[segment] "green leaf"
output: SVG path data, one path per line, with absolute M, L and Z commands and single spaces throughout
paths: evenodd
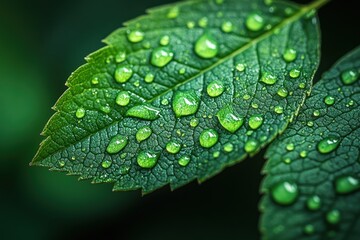
M 56 170 L 65 171 L 72 175 L 81 175 L 80 179 L 93 179 L 94 183 L 115 182 L 114 190 L 142 189 L 146 193 L 168 184 L 174 189 L 196 179 L 203 181 L 230 166 L 257 152 L 283 131 L 294 116 L 310 90 L 313 76 L 319 62 L 319 38 L 318 23 L 313 11 L 325 1 L 321 0 L 306 7 L 284 2 L 275 2 L 267 5 L 262 1 L 238 0 L 212 1 L 187 1 L 150 10 L 148 14 L 127 23 L 125 27 L 117 30 L 104 40 L 108 45 L 86 58 L 88 63 L 76 70 L 67 81 L 68 89 L 54 106 L 56 112 L 42 132 L 46 137 L 31 164 L 43 166 Z M 297 75 L 289 75 L 296 70 Z
M 265 239 L 358 239 L 360 234 L 360 190 L 360 157 L 359 153 L 360 145 L 360 84 L 359 80 L 360 68 L 360 46 L 333 66 L 315 86 L 310 97 L 306 101 L 295 122 L 289 125 L 287 129 L 269 148 L 266 155 L 269 159 L 264 170 L 268 175 L 263 182 L 262 191 L 266 193 L 261 202 L 262 217 L 261 226 Z

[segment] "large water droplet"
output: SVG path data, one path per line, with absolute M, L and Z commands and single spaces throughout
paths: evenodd
M 170 154 L 175 154 L 179 152 L 181 149 L 181 144 L 174 141 L 171 141 L 166 144 L 166 148 L 167 152 L 172 153 Z
M 257 31 L 261 30 L 264 26 L 264 18 L 258 14 L 254 13 L 252 14 L 250 14 L 246 19 L 246 20 L 245 24 L 248 29 L 252 31 Z
M 341 215 L 339 211 L 336 209 L 334 209 L 330 211 L 326 214 L 326 219 L 328 223 L 332 224 L 336 224 L 339 223 L 340 219 L 341 219 Z
M 314 211 L 320 209 L 321 205 L 321 200 L 319 196 L 315 195 L 309 198 L 308 199 L 306 203 L 308 209 Z
M 118 67 L 115 71 L 115 80 L 119 83 L 124 83 L 131 78 L 133 74 L 133 70 L 128 66 L 120 66 L 122 67 Z
M 213 129 L 206 129 L 208 130 L 204 130 L 200 135 L 199 140 L 201 146 L 205 148 L 210 148 L 216 144 L 218 140 L 218 133 Z
M 340 140 L 339 138 L 334 136 L 330 136 L 322 140 L 318 143 L 317 148 L 320 153 L 326 154 L 331 152 L 335 150 L 338 146 L 340 142 Z
M 115 154 L 121 151 L 126 146 L 128 142 L 128 138 L 126 136 L 120 135 L 115 135 L 110 141 L 106 149 L 106 151 L 110 154 Z
M 284 205 L 289 205 L 295 202 L 299 194 L 298 188 L 296 184 L 297 183 L 287 182 L 289 181 L 285 181 L 277 184 L 271 189 L 271 195 L 274 201 L 279 204 Z
M 224 21 L 221 27 L 222 31 L 226 33 L 232 32 L 233 30 L 233 26 L 232 22 L 228 21 L 225 22 Z
M 174 56 L 174 54 L 169 48 L 165 47 L 157 47 L 152 53 L 151 60 L 151 64 L 157 67 L 163 67 L 167 65 L 173 58 Z
M 141 142 L 147 139 L 151 136 L 152 132 L 151 128 L 147 126 L 145 126 L 143 127 L 138 130 L 136 134 L 136 138 L 138 142 Z
M 259 146 L 259 141 L 255 139 L 250 139 L 248 140 L 247 140 L 244 146 L 244 148 L 245 152 L 250 153 L 252 153 L 258 150 Z
M 216 115 L 221 125 L 227 130 L 232 133 L 233 133 L 239 129 L 243 124 L 244 122 L 244 118 L 239 117 L 235 115 L 232 107 L 230 106 L 226 106 L 221 109 L 220 109 Z
M 149 120 L 154 120 L 160 117 L 160 109 L 157 108 L 149 105 L 139 105 L 131 108 L 126 112 L 126 116 L 140 118 L 140 119 Z
M 178 117 L 185 116 L 195 114 L 198 109 L 200 102 L 200 101 L 196 94 L 193 90 L 188 90 L 190 91 L 177 91 L 174 96 L 172 104 L 173 110 L 177 118 Z
M 249 118 L 249 125 L 251 129 L 255 130 L 259 128 L 263 123 L 263 119 L 264 120 L 262 116 L 260 115 L 254 115 Z
M 359 77 L 359 71 L 356 71 L 355 69 L 352 69 L 342 72 L 341 77 L 342 81 L 345 85 L 349 85 L 354 83 Z
M 225 88 L 223 82 L 222 82 L 218 80 L 211 82 L 207 87 L 207 92 L 210 97 L 215 97 L 219 96 L 224 92 Z
M 331 96 L 327 96 L 324 98 L 324 102 L 326 105 L 330 105 L 329 106 L 334 104 L 335 102 L 335 98 Z
M 360 189 L 360 183 L 359 179 L 355 178 L 351 176 L 343 176 L 338 178 L 337 178 L 335 182 L 335 188 L 337 193 L 341 194 L 345 194 L 353 192 Z
M 263 73 L 261 78 L 260 81 L 265 83 L 266 84 L 271 85 L 275 84 L 277 80 L 276 76 L 270 73 L 266 72 L 264 73 Z
M 283 56 L 284 60 L 287 62 L 291 62 L 295 60 L 297 56 L 297 54 L 296 50 L 295 50 L 291 48 L 287 48 L 284 53 Z
M 122 91 L 117 95 L 116 100 L 115 102 L 120 106 L 127 106 L 129 104 L 130 100 L 130 96 L 128 92 L 126 91 Z
M 87 111 L 83 108 L 78 108 L 75 114 L 77 118 L 81 119 L 82 118 L 85 116 L 86 112 Z
M 145 168 L 153 168 L 156 164 L 158 160 L 159 156 L 159 153 L 150 150 L 146 150 L 139 153 L 137 157 L 137 162 L 140 167 Z
M 178 164 L 183 167 L 187 166 L 189 163 L 191 159 L 189 156 L 183 156 L 178 160 Z
M 141 42 L 144 38 L 145 34 L 142 32 L 138 30 L 134 30 L 136 31 L 129 31 L 127 36 L 129 41 L 133 43 Z
M 219 48 L 218 45 L 217 41 L 210 35 L 206 33 L 205 33 L 196 41 L 195 46 L 195 53 L 199 56 L 203 58 L 207 59 L 215 57 L 218 53 Z

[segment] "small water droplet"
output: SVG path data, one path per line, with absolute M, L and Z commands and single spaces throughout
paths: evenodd
M 283 161 L 284 163 L 289 164 L 292 162 L 291 158 L 285 158 Z
M 188 21 L 187 24 L 187 28 L 189 29 L 193 29 L 195 26 L 195 22 L 193 21 Z
M 322 140 L 318 143 L 317 148 L 320 153 L 326 154 L 331 152 L 335 150 L 338 146 L 340 142 L 340 140 L 339 138 L 334 136 L 330 136 Z
M 282 87 L 280 88 L 279 88 L 277 92 L 278 96 L 282 97 L 283 98 L 287 97 L 288 95 L 288 90 L 286 88 Z
M 297 69 L 292 69 L 291 71 L 290 69 L 289 76 L 292 78 L 298 78 L 300 75 L 301 71 Z
M 168 45 L 170 41 L 170 37 L 167 35 L 163 36 L 160 40 L 160 44 L 163 46 L 164 46 Z
M 266 72 L 264 73 L 263 73 L 261 78 L 260 81 L 265 83 L 266 84 L 271 85 L 275 84 L 277 80 L 276 76 L 270 73 Z
M 203 17 L 198 21 L 198 25 L 203 28 L 205 28 L 208 24 L 208 18 L 207 17 Z
M 136 136 L 136 138 L 139 143 L 147 139 L 151 136 L 152 132 L 151 128 L 147 126 L 145 126 L 141 128 L 137 131 Z
M 156 164 L 158 160 L 159 156 L 159 153 L 150 150 L 146 150 L 139 153 L 137 157 L 137 162 L 140 167 L 150 169 L 148 168 L 153 168 Z
M 126 146 L 128 142 L 128 138 L 126 136 L 120 135 L 115 135 L 110 141 L 106 149 L 106 151 L 110 154 L 115 154 L 119 152 L 126 147 Z
M 218 151 L 217 151 L 213 153 L 213 158 L 218 158 L 220 156 L 220 152 Z
M 228 21 L 225 22 L 224 21 L 221 27 L 222 31 L 226 33 L 229 33 L 233 31 L 233 26 L 232 22 Z
M 213 129 L 208 129 L 201 132 L 199 139 L 200 145 L 205 148 L 210 148 L 216 144 L 218 140 L 218 133 Z
M 136 87 L 139 87 L 140 86 L 140 82 L 141 81 L 137 80 L 132 84 Z
M 144 81 L 147 83 L 152 83 L 155 77 L 154 74 L 150 73 L 149 73 L 145 76 Z
M 178 7 L 172 7 L 169 11 L 167 15 L 167 18 L 172 19 L 173 19 L 177 18 L 180 12 L 180 8 Z
M 121 91 L 117 96 L 115 101 L 117 105 L 122 106 L 127 106 L 129 104 L 130 100 L 130 96 L 128 92 L 126 91 Z
M 279 204 L 282 205 L 289 205 L 295 202 L 298 197 L 299 193 L 296 183 L 288 182 L 289 181 L 285 181 L 277 184 L 271 189 L 271 195 L 274 201 Z
M 86 110 L 83 108 L 78 108 L 75 114 L 78 119 L 80 119 L 84 117 L 86 113 Z
M 186 73 L 186 69 L 185 68 L 181 68 L 179 71 L 179 75 L 180 73 L 182 75 Z
M 216 80 L 212 82 L 207 86 L 207 92 L 210 97 L 215 97 L 219 96 L 224 92 L 225 88 L 223 82 L 219 81 L 220 80 Z
M 109 64 L 113 61 L 114 57 L 111 55 L 107 57 L 105 61 L 108 65 Z
M 297 51 L 291 48 L 287 48 L 284 53 L 283 56 L 284 60 L 287 62 L 291 62 L 295 60 L 297 56 Z
M 258 14 L 256 13 L 252 13 L 254 14 L 250 14 L 246 19 L 246 21 L 245 23 L 247 28 L 252 31 L 257 31 L 261 30 L 264 26 L 264 18 Z
M 331 96 L 326 96 L 324 99 L 324 103 L 327 105 L 331 106 L 332 105 L 335 103 L 335 98 Z
M 135 43 L 141 42 L 144 38 L 145 34 L 142 32 L 138 30 L 134 30 L 136 31 L 128 31 L 128 36 L 127 34 L 128 39 L 130 42 Z
M 308 209 L 314 211 L 320 209 L 321 205 L 321 200 L 319 196 L 315 195 L 314 195 L 307 199 L 307 200 L 306 204 Z
M 195 46 L 195 53 L 199 56 L 203 58 L 207 59 L 215 57 L 218 53 L 219 49 L 217 41 L 210 35 L 206 33 L 205 33 L 196 41 Z
M 306 85 L 305 83 L 301 83 L 298 85 L 300 89 L 304 89 Z
M 255 139 L 250 139 L 248 140 L 247 140 L 244 146 L 244 148 L 245 152 L 250 153 L 252 153 L 258 150 L 259 146 L 259 142 Z
M 335 224 L 339 223 L 340 219 L 341 219 L 341 215 L 339 211 L 336 209 L 334 209 L 330 211 L 326 214 L 326 221 L 330 224 Z
M 160 109 L 152 106 L 150 105 L 144 105 L 146 104 L 142 105 L 135 106 L 131 108 L 126 112 L 126 116 L 140 118 L 140 119 L 149 120 L 154 120 L 160 117 Z
M 161 100 L 161 104 L 165 106 L 169 104 L 169 100 L 165 98 Z
M 357 71 L 354 69 L 349 69 L 351 70 L 347 70 L 343 72 L 342 71 L 341 77 L 342 81 L 345 85 L 349 85 L 354 83 L 354 82 L 358 80 L 359 76 L 359 71 Z
M 190 91 L 177 91 L 174 95 L 172 104 L 173 110 L 177 118 L 178 117 L 185 116 L 194 114 L 197 112 L 200 102 L 200 101 L 196 94 L 193 90 L 188 90 Z
M 240 72 L 242 72 L 246 69 L 246 65 L 242 63 L 240 63 L 236 65 L 236 69 Z
M 198 126 L 199 122 L 199 119 L 197 118 L 192 118 L 190 121 L 190 126 L 194 128 Z
M 181 149 L 181 144 L 174 141 L 171 141 L 166 144 L 166 148 L 167 152 L 172 153 L 170 154 L 175 154 L 179 152 Z
M 71 158 L 72 161 L 75 161 L 76 159 L 75 155 L 74 157 L 73 155 Z
M 187 166 L 189 163 L 191 159 L 189 156 L 183 156 L 178 160 L 178 164 L 183 167 Z
M 234 114 L 234 111 L 232 107 L 230 106 L 226 106 L 221 109 L 220 109 L 216 115 L 219 121 L 223 128 L 224 128 L 230 132 L 233 133 L 239 129 L 243 124 L 245 119 Z
M 341 194 L 345 194 L 353 192 L 360 189 L 360 183 L 359 179 L 355 178 L 351 176 L 343 176 L 338 178 L 337 178 L 335 182 L 335 188 L 337 193 Z
M 248 100 L 252 97 L 248 94 L 245 94 L 243 97 L 244 100 Z
M 120 66 L 122 67 L 118 67 L 115 71 L 115 80 L 119 83 L 124 83 L 131 78 L 133 74 L 133 70 L 128 66 Z
M 92 78 L 91 82 L 94 86 L 95 85 L 99 84 L 99 78 L 98 77 L 93 77 L 95 78 Z
M 257 109 L 259 108 L 257 107 L 259 107 L 257 103 L 252 102 L 251 104 L 252 108 Z
M 105 169 L 109 168 L 112 164 L 113 163 L 109 160 L 104 160 L 101 164 L 101 166 Z
M 224 0 L 215 0 L 216 4 L 220 5 L 223 4 Z
M 308 121 L 307 124 L 307 126 L 312 127 L 314 126 L 314 122 L 312 121 Z
M 165 47 L 157 47 L 152 53 L 151 60 L 151 64 L 157 67 L 163 67 L 167 65 L 173 58 L 174 56 L 174 54 L 169 48 Z
M 319 117 L 320 115 L 320 111 L 318 110 L 314 110 L 313 115 L 315 117 Z
M 234 148 L 233 144 L 231 143 L 226 143 L 223 148 L 225 152 L 232 152 Z
M 284 109 L 283 108 L 283 107 L 278 105 L 277 107 L 276 105 L 274 109 L 275 113 L 280 114 L 282 114 Z
M 107 103 L 105 106 L 101 106 L 100 109 L 101 111 L 107 114 L 111 112 L 111 109 L 109 105 Z
M 65 161 L 61 160 L 59 160 L 58 165 L 59 163 L 59 167 L 63 168 L 65 165 Z
M 257 114 L 252 116 L 249 119 L 249 123 L 248 123 L 251 129 L 255 130 L 259 128 L 263 123 L 264 120 L 262 116 Z
M 305 225 L 304 229 L 304 233 L 308 234 L 309 235 L 313 234 L 315 232 L 315 228 L 312 224 L 309 224 Z
M 303 158 L 307 157 L 307 151 L 303 150 L 304 151 L 301 151 L 299 155 L 301 155 L 299 156 Z
M 126 52 L 124 51 L 122 51 L 118 53 L 115 57 L 115 61 L 118 63 L 124 62 L 126 59 Z

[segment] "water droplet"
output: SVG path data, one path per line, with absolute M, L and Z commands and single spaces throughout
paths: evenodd
M 234 148 L 233 144 L 231 143 L 227 143 L 223 146 L 225 147 L 223 148 L 225 152 L 232 152 Z
M 205 148 L 210 148 L 216 144 L 218 140 L 218 133 L 213 129 L 206 129 L 208 130 L 204 130 L 200 135 L 199 140 L 201 146 Z
M 308 123 L 307 121 L 307 126 L 312 127 L 314 126 L 314 122 L 313 121 L 309 121 Z
M 200 101 L 196 94 L 193 90 L 188 90 L 190 91 L 177 91 L 174 96 L 172 104 L 173 110 L 177 118 L 178 117 L 185 116 L 195 114 L 198 109 L 200 102 Z
M 178 160 L 178 164 L 183 167 L 187 166 L 189 163 L 191 159 L 189 156 L 183 156 Z
M 225 88 L 223 82 L 219 81 L 220 80 L 216 80 L 212 82 L 207 86 L 207 92 L 210 97 L 215 97 L 219 96 L 224 92 Z
M 291 48 L 287 48 L 284 53 L 283 56 L 284 60 L 287 62 L 291 62 L 295 60 L 297 56 L 297 51 Z
M 124 62 L 126 59 L 126 52 L 124 51 L 120 52 L 115 56 L 115 61 L 118 63 Z
M 143 42 L 142 46 L 146 49 L 150 49 L 151 47 L 151 43 L 148 41 L 144 41 L 146 42 Z
M 297 69 L 292 69 L 291 71 L 290 69 L 289 76 L 292 78 L 298 78 L 300 75 L 301 71 Z
M 236 69 L 240 72 L 243 72 L 245 70 L 246 66 L 245 64 L 241 63 L 240 63 L 236 65 Z
M 159 153 L 150 150 L 146 150 L 139 153 L 137 157 L 137 162 L 140 167 L 145 168 L 153 168 L 156 164 L 158 160 L 159 156 Z
M 194 128 L 197 126 L 198 126 L 199 122 L 199 119 L 195 118 L 192 118 L 190 121 L 190 126 Z
M 228 21 L 225 22 L 224 21 L 221 27 L 222 31 L 226 33 L 232 32 L 233 30 L 233 26 L 232 22 Z
M 279 88 L 277 92 L 278 96 L 283 97 L 284 98 L 288 96 L 288 90 L 286 88 L 282 87 L 280 88 Z
M 291 151 L 293 151 L 295 149 L 295 145 L 292 143 L 290 143 L 286 145 L 286 150 Z
M 301 156 L 299 157 L 305 158 L 307 155 L 307 151 L 303 150 L 304 151 L 301 151 L 299 155 Z
M 174 7 L 170 9 L 167 15 L 167 18 L 172 19 L 173 19 L 177 18 L 180 12 L 180 8 L 178 7 Z
M 147 126 L 145 126 L 141 128 L 137 131 L 136 136 L 136 138 L 139 143 L 147 139 L 151 136 L 152 132 L 151 128 Z
M 61 168 L 65 166 L 65 161 L 61 160 L 59 160 L 58 165 L 59 163 L 59 167 L 61 167 Z
M 180 73 L 182 75 L 186 73 L 186 69 L 185 68 L 181 68 L 179 71 L 179 75 Z
M 244 148 L 245 152 L 250 153 L 252 153 L 256 151 L 259 147 L 259 142 L 255 139 L 250 139 L 248 140 L 247 140 L 244 146 Z
M 248 123 L 251 129 L 255 130 L 259 128 L 263 123 L 263 119 L 264 120 L 262 116 L 260 115 L 254 115 L 249 118 L 249 123 Z
M 331 152 L 335 150 L 338 146 L 340 142 L 340 140 L 339 138 L 334 136 L 330 136 L 322 140 L 318 143 L 317 148 L 320 153 L 326 154 Z
M 160 117 L 160 109 L 149 105 L 139 105 L 131 108 L 126 112 L 126 116 L 131 117 L 135 117 L 140 119 L 149 120 L 154 120 Z
M 133 70 L 128 66 L 120 66 L 122 67 L 118 67 L 115 71 L 115 80 L 119 83 L 124 83 L 131 78 L 133 74 Z
M 155 77 L 152 73 L 148 73 L 145 77 L 144 81 L 147 83 L 152 83 Z
M 283 161 L 284 163 L 289 164 L 292 162 L 291 158 L 285 158 Z
M 243 97 L 244 100 L 248 100 L 252 97 L 248 94 L 245 94 Z
M 126 136 L 120 135 L 115 135 L 110 141 L 106 149 L 106 151 L 110 154 L 115 154 L 119 152 L 126 147 L 126 146 L 128 142 L 128 138 Z
M 206 17 L 201 18 L 198 22 L 198 25 L 203 28 L 205 28 L 207 26 L 208 22 L 208 18 Z
M 341 194 L 345 194 L 353 192 L 360 189 L 360 183 L 359 179 L 355 178 L 351 176 L 343 176 L 338 178 L 337 178 L 335 182 L 335 188 L 337 193 Z
M 251 104 L 252 108 L 257 109 L 259 107 L 257 103 L 252 102 Z
M 169 100 L 165 98 L 161 100 L 161 104 L 165 106 L 169 104 Z
M 340 219 L 341 219 L 341 215 L 339 211 L 335 209 L 330 211 L 326 214 L 326 219 L 328 223 L 332 224 L 336 224 L 339 223 Z
M 86 110 L 83 108 L 78 108 L 75 114 L 78 119 L 80 119 L 84 117 L 86 113 Z
M 223 128 L 224 128 L 230 132 L 233 133 L 239 129 L 243 124 L 244 122 L 244 118 L 236 116 L 232 107 L 230 106 L 226 106 L 221 109 L 220 109 L 216 115 L 219 121 Z
M 99 84 L 99 78 L 98 77 L 93 77 L 95 78 L 92 78 L 91 82 L 94 86 L 95 85 Z
M 308 209 L 314 211 L 320 209 L 321 205 L 321 200 L 319 196 L 315 195 L 309 198 L 308 199 L 306 203 Z
M 282 114 L 284 109 L 283 108 L 282 106 L 275 106 L 274 110 L 276 114 L 277 113 L 278 114 Z
M 171 141 L 166 144 L 166 148 L 167 152 L 172 153 L 170 154 L 175 154 L 179 152 L 181 149 L 181 144 L 174 141 Z
M 321 116 L 320 115 L 320 111 L 318 110 L 314 110 L 313 115 L 315 117 Z
M 111 55 L 107 57 L 105 61 L 107 64 L 110 64 L 113 60 L 114 57 Z
M 170 37 L 167 35 L 166 35 L 162 37 L 160 41 L 160 43 L 163 47 L 164 46 L 168 45 L 170 41 Z
M 105 106 L 101 106 L 100 109 L 101 111 L 107 114 L 110 113 L 111 109 L 109 105 L 107 103 Z
M 305 225 L 304 229 L 304 233 L 308 234 L 309 235 L 313 234 L 315 232 L 315 228 L 312 224 L 309 224 Z
M 354 101 L 352 100 L 350 100 L 346 105 L 346 107 L 349 107 L 354 105 Z
M 275 84 L 277 80 L 276 76 L 273 75 L 273 74 L 266 72 L 264 73 L 263 73 L 261 78 L 260 81 L 265 83 L 266 84 L 271 85 Z
M 106 160 L 102 162 L 101 165 L 102 167 L 106 169 L 110 167 L 112 163 L 110 160 Z
M 130 96 L 128 92 L 126 91 L 121 91 L 117 96 L 115 102 L 120 106 L 127 106 L 129 104 L 130 100 Z
M 324 102 L 326 105 L 330 105 L 329 106 L 334 104 L 335 102 L 335 98 L 331 96 L 327 96 L 324 98 Z
M 354 83 L 359 77 L 359 71 L 356 71 L 355 69 L 352 69 L 342 72 L 341 77 L 342 81 L 345 85 L 349 85 Z
M 135 43 L 141 42 L 144 38 L 145 34 L 142 32 L 138 30 L 134 30 L 136 31 L 128 31 L 128 36 L 127 34 L 128 39 L 130 42 Z
M 213 153 L 213 158 L 218 158 L 220 156 L 220 152 L 218 151 L 217 151 Z
M 216 4 L 220 5 L 223 4 L 224 0 L 215 0 Z
M 301 83 L 298 85 L 300 89 L 304 89 L 306 85 L 305 83 Z
M 251 14 L 246 18 L 246 22 L 245 23 L 247 28 L 252 31 L 257 31 L 261 30 L 264 26 L 264 18 L 258 14 L 254 13 L 252 14 Z
M 75 155 L 74 157 L 73 155 L 71 158 L 72 161 L 75 161 L 76 159 Z
M 199 56 L 203 58 L 207 59 L 215 57 L 218 53 L 219 48 L 218 45 L 217 41 L 210 35 L 205 33 L 196 41 L 195 46 L 195 53 Z
M 271 195 L 274 201 L 279 204 L 284 205 L 289 205 L 295 202 L 299 194 L 298 188 L 296 184 L 297 183 L 287 182 L 289 181 L 285 181 L 277 184 L 271 189 Z
M 191 21 L 187 22 L 187 28 L 190 29 L 194 28 L 195 26 L 195 22 L 194 21 Z
M 152 53 L 151 60 L 151 64 L 157 67 L 163 67 L 167 65 L 173 58 L 174 57 L 174 53 L 167 48 L 165 47 L 157 47 Z

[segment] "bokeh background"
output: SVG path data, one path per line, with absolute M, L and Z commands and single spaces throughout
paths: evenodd
M 217 176 L 200 185 L 194 182 L 173 192 L 166 187 L 142 198 L 140 191 L 113 193 L 111 185 L 105 184 L 94 185 L 87 181 L 78 182 L 76 177 L 28 166 L 42 138 L 39 134 L 46 122 L 53 113 L 51 107 L 65 89 L 64 83 L 70 73 L 83 63 L 86 55 L 103 46 L 101 40 L 125 21 L 145 13 L 146 8 L 176 1 L 166 0 L 104 0 L 100 1 L 82 0 L 65 0 L 53 2 L 42 0 L 0 0 L 0 204 L 0 239 L 83 239 L 92 237 L 98 239 L 150 240 L 181 239 L 259 239 L 258 226 L 259 213 L 257 207 L 260 198 L 258 187 L 262 179 L 261 170 L 264 160 L 261 153 L 256 157 L 227 169 Z M 319 11 L 322 34 L 322 57 L 319 72 L 326 70 L 340 57 L 355 47 L 360 43 L 359 18 L 356 1 L 334 0 Z M 296 1 L 302 3 L 310 1 Z

